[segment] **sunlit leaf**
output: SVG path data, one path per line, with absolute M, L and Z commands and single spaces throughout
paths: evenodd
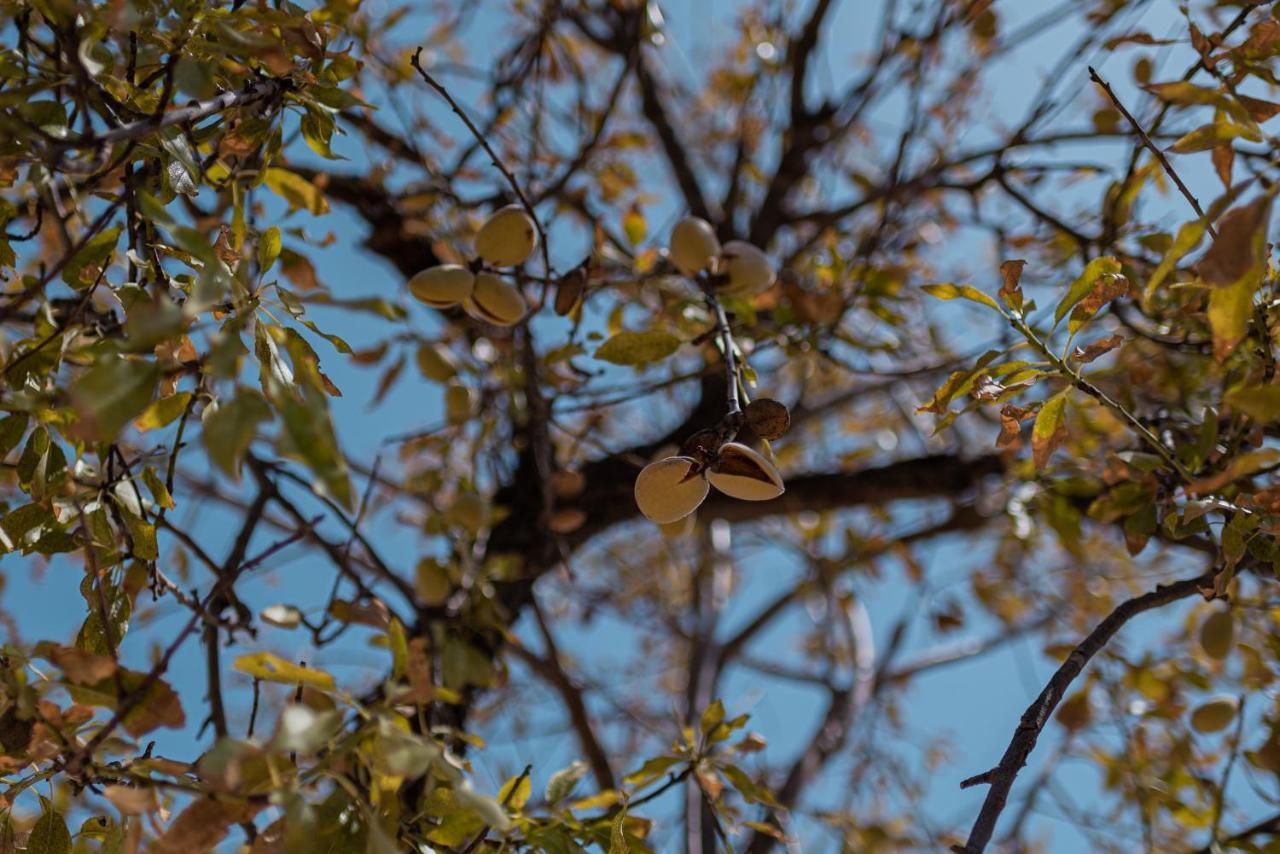
M 680 344 L 680 340 L 670 333 L 659 331 L 647 331 L 641 332 L 621 331 L 610 337 L 594 354 L 597 359 L 619 365 L 644 365 L 665 359 L 677 350 Z

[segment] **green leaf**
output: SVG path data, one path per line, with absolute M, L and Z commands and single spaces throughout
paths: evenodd
M 1175 268 L 1180 260 L 1198 245 L 1206 230 L 1205 221 L 1197 220 L 1182 225 L 1172 243 L 1148 281 L 1145 290 L 1145 299 L 1150 300 L 1157 289 Z
M 1237 387 L 1228 391 L 1224 398 L 1226 403 L 1262 423 L 1268 423 L 1280 420 L 1280 386 L 1274 385 Z
M 221 405 L 204 420 L 202 439 L 212 461 L 227 474 L 238 479 L 242 460 L 257 434 L 257 425 L 261 422 L 270 420 L 272 416 L 270 408 L 262 396 L 254 390 L 242 388 L 234 399 Z
M 1119 274 L 1121 270 L 1121 263 L 1113 256 L 1101 256 L 1090 261 L 1082 272 L 1071 284 L 1066 295 L 1055 310 L 1055 324 L 1059 323 L 1075 305 L 1092 291 L 1098 279 L 1105 275 Z
M 680 757 L 672 756 L 659 756 L 647 760 L 638 770 L 627 775 L 624 779 L 625 784 L 641 788 L 658 779 L 670 769 L 683 761 Z
M 301 132 L 306 143 L 314 152 L 329 160 L 346 160 L 331 150 L 331 141 L 335 128 L 335 123 L 332 114 L 324 109 L 308 104 L 306 112 L 301 121 Z
M 26 430 L 29 420 L 27 414 L 15 413 L 0 419 L 0 457 L 5 456 L 19 444 Z
M 625 832 L 625 824 L 627 813 L 623 808 L 614 819 L 611 828 L 609 854 L 630 854 L 630 849 Z
M 87 605 L 87 616 L 76 637 L 75 646 L 84 651 L 96 655 L 112 655 L 112 643 L 118 647 L 128 631 L 132 608 L 132 602 L 125 591 L 106 580 L 102 581 L 102 595 L 106 602 L 106 609 L 102 608 L 98 600 L 98 594 L 91 579 L 87 578 L 80 589 Z M 109 631 L 104 629 L 102 618 L 105 609 Z
M 426 798 L 422 809 L 425 814 L 436 820 L 435 824 L 430 826 L 426 837 L 433 843 L 451 848 L 461 847 L 478 834 L 485 826 L 483 819 L 473 811 L 463 808 L 453 789 L 442 786 L 435 786 Z
M 60 447 L 50 439 L 50 434 L 45 426 L 41 425 L 35 428 L 30 435 L 16 466 L 20 484 L 37 500 L 46 494 L 48 487 L 61 481 L 65 472 L 66 463 L 65 456 Z
M 1070 389 L 1067 388 L 1045 401 L 1038 413 L 1033 426 L 1032 439 L 1034 463 L 1037 469 L 1044 469 L 1053 451 L 1062 440 L 1065 431 L 1066 403 Z
M 260 273 L 264 274 L 269 271 L 279 257 L 282 249 L 282 243 L 281 232 L 278 226 L 271 226 L 259 236 L 257 247 L 257 257 Z
M 659 331 L 622 331 L 611 336 L 595 353 L 595 358 L 618 365 L 645 365 L 664 359 L 676 351 L 680 344 L 680 340 L 670 333 Z
M 155 503 L 162 507 L 173 509 L 176 505 L 165 483 L 159 476 L 155 468 L 151 466 L 143 468 L 142 478 Z
M 921 287 L 925 292 L 941 300 L 951 300 L 962 298 L 990 307 L 999 311 L 999 307 L 994 299 L 971 285 L 949 283 L 928 284 Z
M 118 226 L 100 232 L 83 245 L 72 257 L 63 269 L 62 278 L 64 282 L 74 288 L 78 289 L 93 283 L 100 271 L 108 262 L 113 254 L 122 229 Z
M 71 837 L 63 815 L 46 802 L 45 810 L 33 826 L 27 841 L 26 854 L 69 854 L 72 848 Z
M 589 771 L 587 763 L 580 760 L 576 760 L 568 766 L 554 773 L 547 782 L 545 793 L 545 799 L 549 805 L 555 805 L 570 795 Z
M 324 691 L 334 691 L 336 686 L 333 676 L 325 672 L 300 666 L 267 652 L 258 652 L 238 656 L 233 663 L 234 669 L 264 681 L 286 684 L 301 684 Z
M 716 728 L 725 719 L 725 710 L 721 701 L 717 699 L 711 705 L 706 708 L 701 716 L 700 723 L 700 729 L 704 738 Z
M 274 395 L 273 400 L 282 416 L 284 428 L 281 432 L 277 445 L 282 454 L 304 463 L 319 480 L 312 486 L 348 509 L 353 508 L 353 499 L 347 463 L 338 446 L 331 418 L 322 391 L 304 389 L 301 398 L 290 389 Z
M 773 794 L 767 787 L 755 783 L 746 772 L 737 766 L 726 763 L 719 767 L 723 774 L 746 800 L 776 809 L 783 809 L 782 805 L 778 803 Z
M 473 811 L 483 820 L 485 824 L 501 832 L 507 830 L 512 824 L 505 808 L 495 799 L 476 792 L 471 788 L 469 782 L 465 781 L 455 788 L 455 796 L 459 804 Z
M 70 387 L 70 397 L 79 419 L 75 428 L 79 435 L 98 441 L 112 441 L 126 424 L 145 409 L 150 402 L 162 371 L 155 362 L 131 360 L 115 356 L 105 356 L 98 363 L 79 377 Z

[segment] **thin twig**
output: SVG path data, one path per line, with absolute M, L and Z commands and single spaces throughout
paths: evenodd
M 490 157 L 492 163 L 502 174 L 509 184 L 523 207 L 532 219 L 538 234 L 545 274 L 549 277 L 553 275 L 545 231 L 533 207 L 514 175 L 497 154 L 483 134 L 444 86 L 437 81 L 422 67 L 421 58 L 423 47 L 419 46 L 411 59 L 411 64 L 427 84 L 445 99 L 453 111 L 462 121 Z
M 1124 105 L 1108 83 L 1102 78 L 1093 67 L 1089 65 L 1088 70 L 1091 79 L 1102 88 L 1117 109 L 1138 135 L 1144 144 L 1155 156 L 1168 176 L 1172 179 L 1179 190 L 1201 220 L 1206 220 L 1206 229 L 1212 237 L 1217 238 L 1217 233 L 1212 224 L 1207 221 L 1203 210 L 1199 202 L 1187 187 L 1164 153 L 1152 140 L 1136 119 Z

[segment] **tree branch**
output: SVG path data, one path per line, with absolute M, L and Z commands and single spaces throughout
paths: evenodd
M 1071 684 L 1088 663 L 1129 620 L 1143 612 L 1164 606 L 1202 591 L 1207 585 L 1211 585 L 1214 573 L 1210 573 L 1179 581 L 1126 601 L 1114 609 L 1069 655 L 1034 702 L 1024 712 L 1008 748 L 997 766 L 983 773 L 962 781 L 961 788 L 982 784 L 991 786 L 965 845 L 952 847 L 957 854 L 978 854 L 983 851 L 990 840 L 999 817 L 1004 808 L 1016 777 L 1034 748 L 1041 732 Z

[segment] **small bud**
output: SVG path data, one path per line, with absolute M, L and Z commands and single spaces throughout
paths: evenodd
M 463 302 L 472 293 L 475 277 L 467 268 L 454 264 L 444 264 L 430 267 L 414 275 L 407 284 L 412 294 L 423 303 L 436 308 L 448 308 Z
M 467 313 L 476 319 L 499 326 L 510 326 L 519 322 L 527 312 L 528 306 L 520 292 L 513 284 L 491 273 L 481 273 L 475 277 L 475 284 L 470 297 L 462 304 Z
M 672 230 L 668 255 L 673 264 L 685 275 L 692 276 L 710 268 L 721 248 L 714 229 L 706 220 L 696 217 L 688 217 L 679 221 Z
M 538 244 L 537 226 L 532 218 L 520 205 L 509 205 L 494 212 L 482 226 L 475 238 L 475 250 L 484 261 L 493 267 L 510 267 L 522 264 L 532 255 Z
M 771 287 L 776 279 L 776 274 L 769 258 L 764 252 L 755 246 L 744 241 L 730 241 L 724 245 L 720 258 L 719 272 L 728 276 L 728 282 L 724 289 L 728 294 L 746 296 L 761 293 Z
M 768 500 L 780 496 L 784 491 L 783 481 L 775 466 L 761 455 L 747 446 L 737 443 L 728 443 L 719 449 L 718 459 L 708 471 L 707 477 L 711 485 L 730 497 L 753 501 Z
M 767 441 L 776 440 L 786 433 L 790 425 L 790 414 L 786 406 L 773 399 L 762 398 L 749 403 L 744 410 L 746 424 L 756 435 Z
M 636 480 L 634 490 L 637 506 L 646 518 L 659 524 L 674 522 L 692 513 L 704 500 L 709 490 L 706 479 L 696 472 L 695 460 L 685 457 L 669 457 L 644 467 Z
M 580 302 L 586 289 L 587 275 L 585 268 L 579 266 L 567 274 L 557 282 L 554 304 L 554 312 L 561 317 L 569 315 Z

